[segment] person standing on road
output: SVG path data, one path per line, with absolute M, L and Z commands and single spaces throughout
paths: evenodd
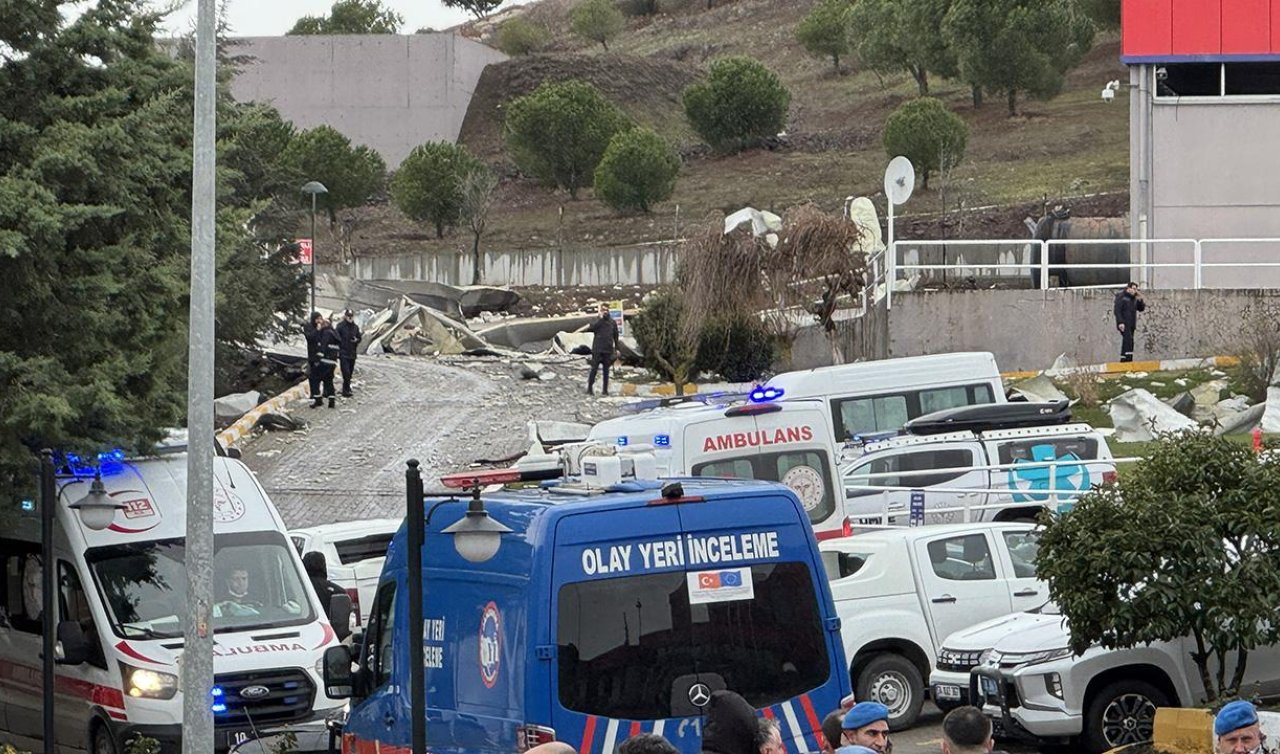
M 991 721 L 975 706 L 965 705 L 953 709 L 944 717 L 943 724 L 942 754 L 984 754 L 993 753 L 994 741 Z
M 319 321 L 318 338 L 318 375 L 319 381 L 323 386 L 323 396 L 328 399 L 328 404 L 330 408 L 336 407 L 334 377 L 338 364 L 340 349 L 340 341 L 329 320 L 321 317 Z M 320 396 L 313 396 L 312 407 L 321 407 L 323 402 Z
M 1134 343 L 1134 336 L 1137 325 L 1138 313 L 1146 310 L 1145 302 L 1136 282 L 1129 282 L 1123 291 L 1116 295 L 1114 306 L 1114 313 L 1117 329 L 1121 334 L 1121 362 L 1129 362 L 1133 361 Z
M 319 311 L 313 311 L 303 329 L 307 350 L 307 372 L 310 395 L 314 405 L 318 405 L 321 399 L 320 392 L 320 322 L 323 318 Z
M 842 743 L 846 745 L 864 746 L 880 754 L 887 754 L 891 749 L 889 734 L 889 709 L 883 704 L 868 701 L 855 704 L 845 716 L 842 725 L 843 730 Z
M 335 328 L 340 342 L 340 352 L 339 359 L 342 381 L 342 397 L 352 397 L 350 385 L 357 353 L 356 347 L 362 341 L 362 334 L 358 326 L 354 321 L 354 316 L 351 309 L 345 309 L 343 318 Z
M 1217 714 L 1214 722 L 1215 750 L 1216 754 L 1253 754 L 1257 752 L 1265 752 L 1265 736 L 1261 731 L 1256 707 L 1248 701 L 1238 700 L 1225 704 Z
M 331 597 L 340 594 L 345 594 L 345 589 L 328 579 L 327 574 L 327 563 L 324 553 L 316 551 L 311 551 L 303 555 L 302 561 L 309 580 L 324 609 L 328 610 Z
M 608 395 L 609 377 L 609 370 L 617 348 L 619 333 L 617 324 L 611 316 L 608 304 L 600 303 L 598 318 L 588 326 L 587 330 L 593 334 L 593 340 L 587 394 L 594 394 L 594 385 L 598 368 L 602 368 L 603 375 L 602 388 L 602 395 Z

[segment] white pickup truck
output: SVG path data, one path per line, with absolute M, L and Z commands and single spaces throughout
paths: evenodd
M 842 626 L 841 631 L 856 699 L 879 701 L 890 708 L 890 727 L 895 730 L 912 726 L 922 709 L 929 677 L 942 640 L 953 632 L 987 619 L 1035 607 L 1047 601 L 1047 588 L 1035 578 L 1033 562 L 1038 548 L 1038 534 L 1032 524 L 987 522 L 906 528 L 876 528 L 819 544 Z

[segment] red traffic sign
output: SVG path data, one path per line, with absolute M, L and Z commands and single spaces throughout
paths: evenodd
M 300 264 L 307 265 L 312 263 L 312 239 L 300 239 L 295 242 L 298 248 L 297 260 Z

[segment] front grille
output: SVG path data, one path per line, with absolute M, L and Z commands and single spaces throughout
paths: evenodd
M 936 665 L 939 670 L 953 672 L 967 673 L 979 664 L 979 659 L 982 654 L 982 650 L 972 651 L 943 649 L 939 651 Z
M 287 668 L 217 675 L 214 683 L 222 689 L 226 711 L 217 713 L 215 719 L 218 726 L 243 726 L 251 723 L 255 726 L 269 722 L 287 722 L 305 718 L 310 714 L 315 693 L 314 683 L 302 669 Z M 261 686 L 268 691 L 264 694 L 247 698 L 244 694 L 245 690 Z

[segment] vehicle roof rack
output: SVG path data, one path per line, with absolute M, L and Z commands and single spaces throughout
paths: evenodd
M 983 433 L 998 430 L 1053 426 L 1071 422 L 1070 402 L 1066 399 L 1052 402 L 1015 402 L 973 405 L 942 410 L 910 420 L 903 427 L 905 432 L 912 435 L 934 435 L 960 431 Z

